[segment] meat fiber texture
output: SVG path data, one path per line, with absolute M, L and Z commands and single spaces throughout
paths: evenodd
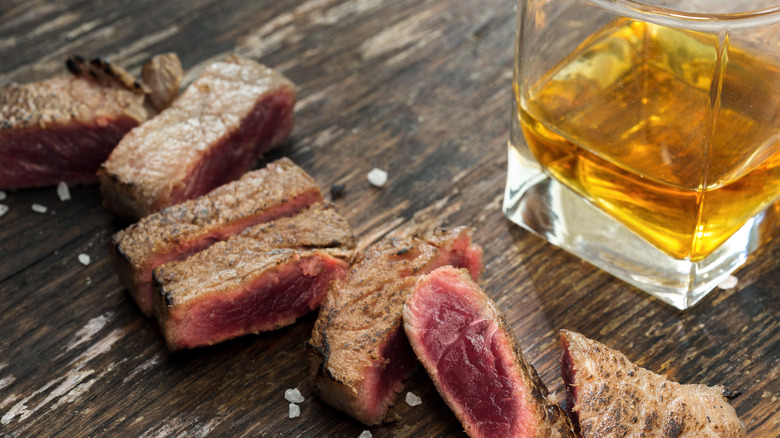
M 549 392 L 530 363 L 524 357 L 516 337 L 495 304 L 478 286 L 467 272 L 450 266 L 445 266 L 419 278 L 404 307 L 403 314 L 405 332 L 417 356 L 432 379 L 442 397 L 459 419 L 468 435 L 473 438 L 527 437 L 576 437 L 573 427 L 565 412 L 552 400 Z
M 708 387 L 700 384 L 681 384 L 670 381 L 650 371 L 635 365 L 623 354 L 575 332 L 561 330 L 561 342 L 563 347 L 562 364 L 562 373 L 567 393 L 567 405 L 574 424 L 583 438 L 600 437 L 658 437 L 671 438 L 716 437 L 745 437 L 745 431 L 734 410 L 725 400 L 723 386 Z
M 214 188 L 237 178 L 249 169 L 265 151 L 279 144 L 287 137 L 293 126 L 293 108 L 296 98 L 294 85 L 282 75 L 256 62 L 236 56 L 232 56 L 210 65 L 169 107 L 153 118 L 129 132 L 116 147 L 99 171 L 100 183 L 105 207 L 114 214 L 132 220 L 140 218 L 168 206 L 205 194 Z
M 350 225 L 332 205 L 316 204 L 296 215 L 253 226 L 226 241 L 217 243 L 183 260 L 167 263 L 154 270 L 154 280 L 159 289 L 156 299 L 156 315 L 168 346 L 172 350 L 210 345 L 245 334 L 271 330 L 291 324 L 298 318 L 319 307 L 325 297 L 328 287 L 333 280 L 344 276 L 354 247 L 354 239 Z
M 107 84 L 89 77 L 65 75 L 38 82 L 22 85 L 12 84 L 0 89 L 0 189 L 14 189 L 55 185 L 62 181 L 70 185 L 94 183 L 98 180 L 96 173 L 100 165 L 126 133 L 152 116 L 154 112 L 145 105 L 145 95 L 135 93 L 117 84 Z
M 322 195 L 314 180 L 302 169 L 285 157 L 261 169 L 250 172 L 238 180 L 222 186 L 203 196 L 167 208 L 149 216 L 113 235 L 110 248 L 113 262 L 120 279 L 146 316 L 152 316 L 154 289 L 152 282 L 152 269 L 169 261 L 182 259 L 207 247 L 215 242 L 225 240 L 251 226 L 295 214 L 313 204 L 324 201 Z
M 403 386 L 403 380 L 409 377 L 418 365 L 403 332 L 402 323 L 403 304 L 417 275 L 426 273 L 440 266 L 449 264 L 467 268 L 475 278 L 482 270 L 482 249 L 472 243 L 472 229 L 460 227 L 447 230 L 440 229 L 415 238 L 390 237 L 373 244 L 356 257 L 351 268 L 344 279 L 334 282 L 319 313 L 311 338 L 307 344 L 312 379 L 318 396 L 327 403 L 367 425 L 381 423 Z

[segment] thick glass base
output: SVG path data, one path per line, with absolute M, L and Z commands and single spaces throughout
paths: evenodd
M 509 219 L 563 249 L 679 309 L 690 308 L 747 260 L 748 255 L 756 249 L 761 238 L 763 213 L 751 219 L 719 248 L 703 260 L 696 262 L 672 258 L 625 227 L 617 221 L 542 171 L 536 162 L 524 156 L 509 144 L 507 183 L 504 196 L 503 211 Z

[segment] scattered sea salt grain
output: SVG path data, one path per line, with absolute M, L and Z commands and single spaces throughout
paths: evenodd
M 373 168 L 367 175 L 368 181 L 373 185 L 377 187 L 382 187 L 387 181 L 388 177 L 388 173 L 381 169 L 377 168 Z
M 78 261 L 85 266 L 87 266 L 89 265 L 91 260 L 89 255 L 83 253 L 78 255 Z
M 34 212 L 41 213 L 46 213 L 47 209 L 47 207 L 43 205 L 39 204 L 32 204 L 32 206 L 31 207 Z
M 370 431 L 366 430 L 365 430 L 357 437 L 360 438 L 372 438 L 372 435 Z
M 293 403 L 290 403 L 289 406 L 288 416 L 290 419 L 299 417 L 300 415 L 300 408 L 297 404 Z
M 417 406 L 421 404 L 422 403 L 422 399 L 418 396 L 414 394 L 411 392 L 407 392 L 405 400 L 408 405 L 411 406 Z
M 0 201 L 5 200 L 6 198 L 6 193 L 4 191 L 0 191 Z
M 721 289 L 729 289 L 734 288 L 737 284 L 739 279 L 735 276 L 731 275 L 727 277 L 717 286 Z
M 292 403 L 301 403 L 305 400 L 298 389 L 294 388 L 295 389 L 289 389 L 285 390 L 285 394 L 284 396 L 286 400 Z
M 64 182 L 60 182 L 57 188 L 57 192 L 58 196 L 61 201 L 67 201 L 71 199 L 70 193 L 67 184 Z
M 5 205 L 1 204 L 0 205 L 0 217 L 6 214 L 9 209 L 9 207 Z

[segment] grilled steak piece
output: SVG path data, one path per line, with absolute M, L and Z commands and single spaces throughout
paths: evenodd
M 679 384 L 633 364 L 621 353 L 575 332 L 561 330 L 562 356 L 562 372 L 567 394 L 567 405 L 575 427 L 583 438 L 596 437 L 668 437 L 672 438 L 695 437 L 745 437 L 745 431 L 734 410 L 725 400 L 723 386 L 710 387 L 698 384 Z
M 446 265 L 418 279 L 405 305 L 403 315 L 405 332 L 417 356 L 432 379 L 441 396 L 454 412 L 471 438 L 518 437 L 576 437 L 573 427 L 565 412 L 551 399 L 549 392 L 530 363 L 523 355 L 514 333 L 493 301 L 480 289 L 467 272 Z
M 369 426 L 381 422 L 402 387 L 402 382 L 417 368 L 417 362 L 403 332 L 402 323 L 403 304 L 416 276 L 448 264 L 468 268 L 476 278 L 482 269 L 482 249 L 472 243 L 471 230 L 463 227 L 449 230 L 438 230 L 416 238 L 386 238 L 374 244 L 357 256 L 345 278 L 333 284 L 320 311 L 307 347 L 309 353 L 310 369 L 316 392 L 322 400 Z
M 106 84 L 93 78 L 64 75 L 39 82 L 22 85 L 13 84 L 0 88 L 0 189 L 13 189 L 54 185 L 65 180 L 69 185 L 93 183 L 97 181 L 96 173 L 100 165 L 127 132 L 153 115 L 152 111 L 144 105 L 145 95 L 134 93 L 118 84 Z
M 253 226 L 226 241 L 216 243 L 208 248 L 183 260 L 166 263 L 153 271 L 154 280 L 160 291 L 155 300 L 156 314 L 169 348 L 173 350 L 208 345 L 249 333 L 274 329 L 291 323 L 299 317 L 320 306 L 325 297 L 327 287 L 332 279 L 342 277 L 348 266 L 347 260 L 351 257 L 354 243 L 351 227 L 332 205 L 316 204 L 296 215 Z M 315 249 L 342 260 L 338 262 L 325 256 Z M 302 264 L 298 269 L 285 264 Z
M 293 127 L 293 108 L 296 97 L 293 84 L 283 76 L 253 61 L 236 56 L 232 56 L 212 64 L 170 106 L 155 117 L 129 132 L 116 147 L 99 171 L 99 175 L 105 207 L 115 214 L 130 219 L 137 219 L 166 207 L 204 194 L 212 189 L 237 178 L 251 167 L 263 152 L 283 142 Z
M 287 158 L 282 158 L 262 169 L 250 172 L 237 181 L 224 185 L 201 197 L 178 204 L 146 217 L 112 236 L 111 247 L 112 259 L 120 279 L 147 317 L 153 314 L 153 300 L 152 269 L 167 262 L 184 258 L 209 246 L 217 241 L 225 240 L 250 226 L 295 214 L 301 210 L 315 203 L 322 202 L 323 198 L 314 180 L 304 171 Z
M 167 53 L 155 56 L 145 64 L 142 69 L 143 82 L 150 90 L 148 97 L 150 104 L 158 113 L 170 106 L 179 93 L 179 87 L 182 81 L 183 73 L 182 67 L 178 56 L 174 53 Z
M 148 87 L 121 68 L 101 59 L 89 61 L 77 56 L 69 59 L 67 65 L 73 75 L 60 76 L 40 82 L 23 85 L 13 84 L 0 89 L 0 190 L 55 185 L 62 181 L 72 185 L 98 182 L 97 170 L 126 133 L 158 112 L 163 104 L 176 96 L 181 78 L 181 67 L 177 56 L 173 53 L 155 56 L 144 66 L 144 76 L 152 81 L 153 87 Z
M 249 239 L 241 238 L 222 242 L 181 262 L 172 262 L 155 269 L 155 277 L 160 286 L 157 317 L 169 349 L 174 350 L 211 345 L 246 334 L 272 330 L 291 324 L 298 318 L 320 306 L 332 281 L 343 276 L 349 266 L 346 261 L 334 257 L 322 250 L 276 249 L 257 245 Z

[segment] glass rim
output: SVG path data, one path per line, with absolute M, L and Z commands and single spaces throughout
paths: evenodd
M 633 0 L 585 0 L 589 2 L 619 14 L 662 25 L 699 30 L 732 29 L 754 27 L 780 22 L 780 1 L 775 5 L 763 9 L 749 10 L 733 13 L 706 13 L 682 11 L 671 7 L 653 6 Z

